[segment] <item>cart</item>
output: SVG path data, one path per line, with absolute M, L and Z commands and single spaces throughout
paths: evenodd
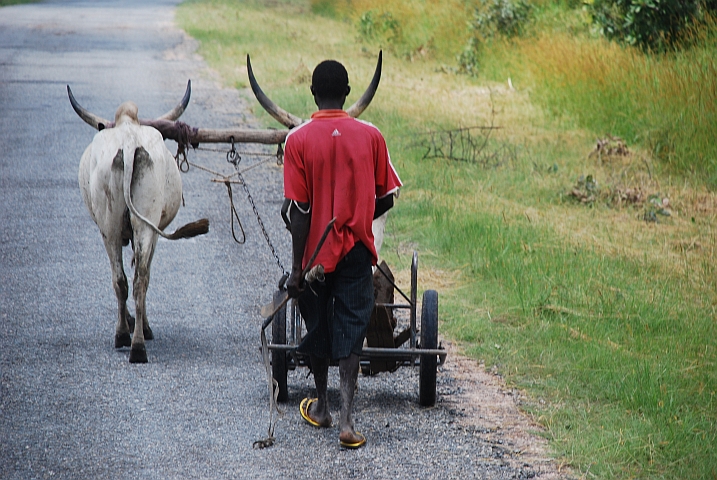
M 360 356 L 361 369 L 364 374 L 375 374 L 385 371 L 391 372 L 402 366 L 419 366 L 419 405 L 424 406 L 433 406 L 436 401 L 436 381 L 437 367 L 445 361 L 446 352 L 438 342 L 438 293 L 434 290 L 426 290 L 423 295 L 419 329 L 417 323 L 417 281 L 418 255 L 414 251 L 411 266 L 411 288 L 409 296 L 405 295 L 393 281 L 392 275 L 379 265 L 378 270 L 395 290 L 405 299 L 407 303 L 387 303 L 379 301 L 382 297 L 378 295 L 366 336 L 366 343 Z M 287 374 L 289 370 L 308 366 L 309 357 L 296 351 L 303 337 L 302 332 L 303 323 L 296 301 L 292 301 L 277 311 L 272 320 L 271 342 L 268 346 L 271 354 L 272 376 L 278 384 L 278 401 L 285 402 L 288 398 Z M 398 333 L 394 334 L 396 323 L 392 323 L 393 310 L 404 309 L 409 311 L 409 324 Z

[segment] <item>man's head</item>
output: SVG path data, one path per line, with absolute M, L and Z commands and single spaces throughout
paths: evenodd
M 319 99 L 323 101 L 343 102 L 350 91 L 350 87 L 348 83 L 348 74 L 345 68 L 341 63 L 334 60 L 324 60 L 313 70 L 312 79 L 311 91 L 318 103 Z

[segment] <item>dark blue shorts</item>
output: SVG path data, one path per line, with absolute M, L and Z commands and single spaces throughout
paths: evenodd
M 351 353 L 360 354 L 374 304 L 374 299 L 371 252 L 359 241 L 338 264 L 334 272 L 325 275 L 325 282 L 313 282 L 299 297 L 300 312 L 305 321 L 308 333 L 298 348 L 299 352 L 336 360 L 348 357 Z

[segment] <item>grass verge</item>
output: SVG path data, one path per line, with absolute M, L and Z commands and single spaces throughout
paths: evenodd
M 30 3 L 35 3 L 41 0 L 0 0 L 0 7 Z
M 584 106 L 571 111 L 574 100 L 567 95 L 558 116 L 535 106 L 549 104 L 566 89 L 556 62 L 545 64 L 540 52 L 574 51 L 569 37 L 544 37 L 532 48 L 529 42 L 502 46 L 506 66 L 493 69 L 493 81 L 446 74 L 440 57 L 417 57 L 388 49 L 379 94 L 362 117 L 382 128 L 405 187 L 390 220 L 384 253 L 395 270 L 408 268 L 412 248 L 420 251 L 419 285 L 440 290 L 441 333 L 459 342 L 471 356 L 499 366 L 508 381 L 525 389 L 533 400 L 524 406 L 543 426 L 557 457 L 585 476 L 604 478 L 711 478 L 717 475 L 717 404 L 717 323 L 714 266 L 715 236 L 713 228 L 717 202 L 712 194 L 672 179 L 642 151 L 589 156 L 595 141 L 578 115 Z M 246 91 L 245 55 L 250 52 L 256 76 L 270 97 L 295 114 L 306 116 L 315 108 L 308 91 L 310 71 L 321 59 L 336 58 L 347 64 L 354 93 L 348 101 L 353 102 L 370 80 L 378 45 L 358 40 L 357 23 L 314 14 L 309 3 L 297 0 L 241 3 L 212 0 L 184 3 L 177 13 L 180 25 L 201 43 L 200 52 L 228 84 Z M 618 87 L 629 79 L 604 75 L 604 98 L 628 102 Z M 582 198 L 578 177 L 596 179 Z M 257 108 L 255 113 L 269 125 L 277 125 Z M 516 80 L 517 91 L 506 82 L 509 73 Z M 523 85 L 552 85 L 544 89 Z

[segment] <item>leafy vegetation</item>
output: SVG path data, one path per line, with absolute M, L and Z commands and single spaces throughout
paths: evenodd
M 471 35 L 466 46 L 459 56 L 458 60 L 460 71 L 475 76 L 479 74 L 480 58 L 485 54 L 483 50 L 489 42 L 499 36 L 510 39 L 519 36 L 524 33 L 530 17 L 532 6 L 523 0 L 483 0 L 478 6 L 474 7 L 473 20 L 470 24 Z
M 307 74 L 323 58 L 338 58 L 349 67 L 353 103 L 371 77 L 378 48 L 384 47 L 384 72 L 379 93 L 362 117 L 381 127 L 405 186 L 391 216 L 383 251 L 401 283 L 409 267 L 411 249 L 420 250 L 419 286 L 440 291 L 441 331 L 469 354 L 499 368 L 509 382 L 526 390 L 529 400 L 523 406 L 541 424 L 557 458 L 579 476 L 605 478 L 714 478 L 717 473 L 717 279 L 715 268 L 717 197 L 707 189 L 717 185 L 717 152 L 712 140 L 716 127 L 715 29 L 708 17 L 688 30 L 689 48 L 657 54 L 609 41 L 595 33 L 589 12 L 573 1 L 534 1 L 518 35 L 485 35 L 473 76 L 458 74 L 458 57 L 475 34 L 474 9 L 492 5 L 459 1 L 289 0 L 239 3 L 228 0 L 186 2 L 177 13 L 181 25 L 201 43 L 200 52 L 228 84 L 246 91 L 245 55 L 250 52 L 255 72 L 270 97 L 297 115 L 307 116 L 315 108 L 309 94 Z M 276 125 L 257 105 L 255 113 L 267 125 Z
M 638 46 L 644 50 L 664 50 L 674 46 L 684 40 L 684 33 L 697 21 L 702 9 L 709 10 L 713 7 L 710 2 L 703 2 L 699 0 L 595 0 L 590 3 L 592 16 L 601 29 L 602 34 L 609 38 L 625 42 L 630 45 Z

